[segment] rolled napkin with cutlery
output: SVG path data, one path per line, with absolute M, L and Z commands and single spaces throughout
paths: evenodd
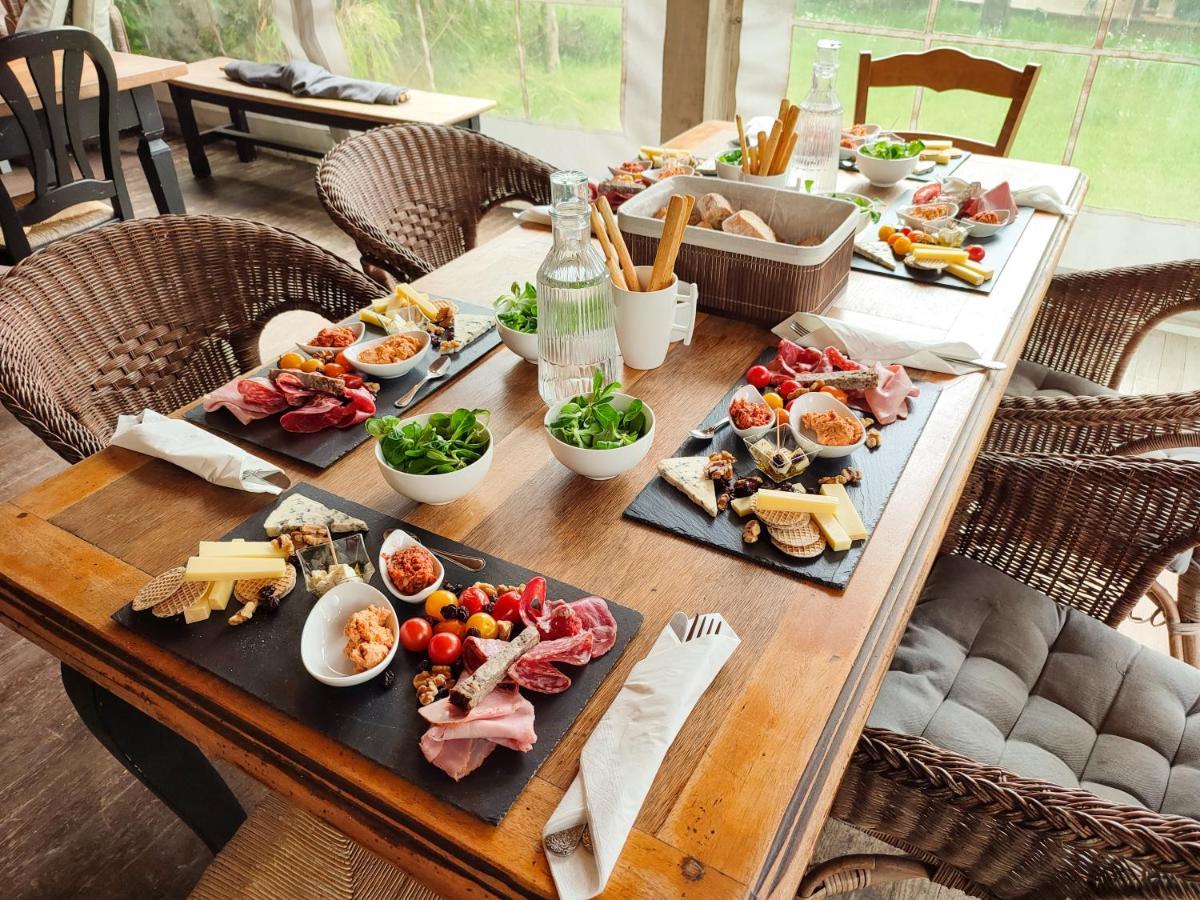
M 1077 211 L 1063 202 L 1059 194 L 1053 187 L 1045 185 L 1038 185 L 1012 191 L 1012 197 L 1017 206 L 1030 207 L 1037 210 L 1054 213 L 1060 215 L 1074 215 Z
M 287 475 L 278 467 L 184 420 L 169 418 L 146 408 L 140 415 L 120 415 L 111 441 L 113 445 L 136 451 L 167 461 L 198 475 L 211 483 L 255 493 L 279 494 L 288 483 Z
M 980 359 L 977 349 L 964 342 L 924 340 L 898 337 L 838 320 L 809 313 L 796 313 L 774 328 L 772 333 L 801 345 L 820 348 L 834 346 L 853 359 L 887 364 L 898 363 L 908 367 L 958 376 L 985 368 L 994 369 L 1006 368 L 1004 363 Z
M 615 700 L 605 713 L 582 749 L 579 772 L 543 830 L 543 840 L 555 885 L 562 900 L 583 900 L 603 892 L 665 755 L 694 706 L 741 641 L 718 613 L 690 619 L 678 612 L 664 629 L 647 656 L 635 665 Z

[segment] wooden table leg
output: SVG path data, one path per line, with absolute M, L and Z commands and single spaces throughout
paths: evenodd
M 194 177 L 198 179 L 211 177 L 211 169 L 205 151 L 203 141 L 196 122 L 190 93 L 171 84 L 169 88 L 187 150 L 190 164 Z
M 249 133 L 249 126 L 245 110 L 230 104 L 229 110 L 231 123 L 234 128 L 244 133 Z M 244 140 L 235 140 L 240 162 L 249 162 L 256 159 L 256 148 L 252 142 Z
M 137 151 L 159 213 L 185 214 L 186 210 L 182 196 L 170 149 L 163 139 L 164 127 L 152 86 L 143 86 L 131 90 L 140 125 L 141 135 Z

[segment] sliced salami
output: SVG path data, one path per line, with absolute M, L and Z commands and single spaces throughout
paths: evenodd
M 541 693 L 560 693 L 568 689 L 572 682 L 568 676 L 554 667 L 553 663 L 582 666 L 591 660 L 594 641 L 593 632 L 583 631 L 577 635 L 541 642 L 519 659 L 509 670 L 508 674 L 519 686 Z

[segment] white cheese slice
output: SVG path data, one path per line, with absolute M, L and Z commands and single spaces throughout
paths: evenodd
M 890 246 L 884 241 L 870 241 L 856 242 L 853 247 L 853 251 L 867 259 L 892 271 L 896 270 L 896 262 Z
M 460 345 L 459 349 L 463 348 L 490 330 L 494 325 L 496 320 L 491 316 L 460 313 L 455 316 L 454 323 L 454 338 Z
M 712 517 L 716 517 L 718 513 L 715 483 L 705 475 L 709 460 L 707 456 L 666 458 L 659 462 L 657 468 L 660 475 L 670 484 L 677 488 Z
M 368 528 L 365 522 L 298 494 L 292 494 L 278 505 L 271 513 L 264 524 L 265 531 L 268 536 L 275 537 L 284 531 L 295 529 L 306 524 L 327 526 L 332 533 L 366 532 Z

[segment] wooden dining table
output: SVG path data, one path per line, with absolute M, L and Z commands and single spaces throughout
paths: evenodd
M 622 382 L 656 411 L 656 438 L 650 455 L 632 471 L 607 483 L 584 480 L 558 464 L 547 447 L 535 368 L 501 346 L 412 412 L 472 407 L 491 409 L 496 458 L 483 486 L 449 507 L 417 506 L 393 493 L 383 481 L 368 443 L 323 472 L 250 447 L 283 467 L 290 476 L 627 605 L 644 613 L 644 626 L 611 674 L 500 824 L 493 827 L 422 792 L 399 776 L 117 624 L 110 618 L 149 578 L 192 555 L 199 540 L 218 538 L 272 498 L 216 487 L 162 461 L 111 447 L 0 506 L 0 620 L 98 683 L 391 861 L 444 896 L 554 896 L 554 887 L 540 842 L 541 830 L 576 773 L 580 750 L 636 661 L 643 657 L 673 612 L 720 612 L 740 635 L 741 645 L 695 708 L 666 756 L 610 882 L 606 896 L 791 898 L 810 858 L 844 771 L 1071 229 L 1072 218 L 1037 212 L 989 294 L 854 272 L 828 314 L 896 334 L 957 339 L 1011 367 L 953 378 L 931 375 L 944 388 L 846 590 L 831 590 L 623 519 L 621 513 L 694 427 L 774 338 L 763 328 L 711 315 L 699 317 L 691 346 L 673 345 L 665 365 L 650 371 L 625 370 Z M 515 281 L 531 280 L 551 241 L 546 229 L 518 226 L 419 280 L 421 290 L 478 303 L 488 303 Z M 1071 206 L 1082 203 L 1087 180 L 1076 168 L 974 155 L 958 171 L 971 181 L 1050 186 Z M 669 143 L 706 155 L 728 147 L 731 123 L 705 122 Z M 840 187 L 894 199 L 906 188 L 872 189 L 856 173 L 840 173 Z M 300 666 L 298 650 L 280 666 Z

